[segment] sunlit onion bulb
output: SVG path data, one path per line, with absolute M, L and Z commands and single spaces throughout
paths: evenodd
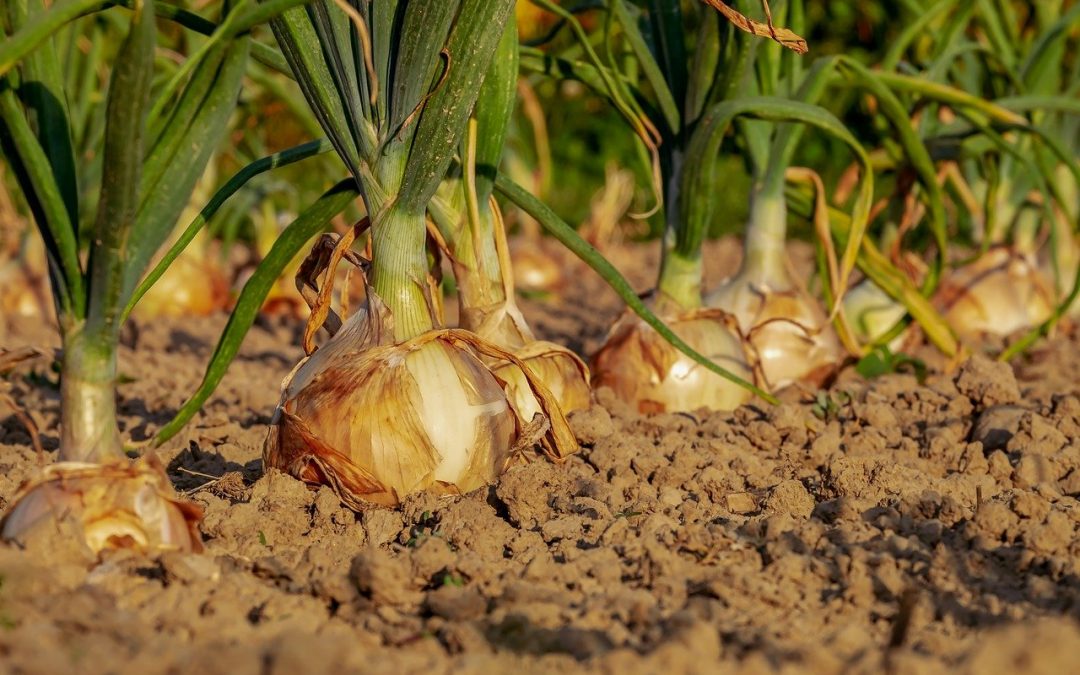
M 210 260 L 199 257 L 181 255 L 142 297 L 133 311 L 133 315 L 140 318 L 208 316 L 227 307 L 229 299 L 229 283 L 221 267 Z
M 521 348 L 514 350 L 517 355 L 551 391 L 564 414 L 588 408 L 591 403 L 590 375 L 588 368 L 578 356 L 562 346 L 546 341 L 534 341 Z M 519 368 L 511 364 L 500 364 L 492 368 L 492 372 L 507 383 L 507 393 L 518 414 L 526 421 L 533 419 L 534 415 L 541 412 L 540 406 Z
M 264 449 L 264 465 L 277 468 L 311 484 L 330 485 L 347 505 L 359 510 L 366 504 L 395 505 L 405 495 L 426 489 L 459 494 L 487 484 L 504 471 L 522 441 L 530 447 L 537 439 L 523 438 L 529 421 L 519 417 L 500 381 L 469 343 L 476 336 L 463 331 L 431 331 L 402 343 L 393 343 L 383 307 L 372 313 L 369 307 L 351 316 L 337 335 L 298 366 L 285 382 L 283 398 L 273 420 Z M 557 453 L 571 453 L 576 447 L 563 416 L 546 406 L 545 410 L 561 442 Z M 544 392 L 547 401 L 554 405 L 550 392 Z M 372 292 L 368 302 L 380 303 Z
M 701 408 L 724 411 L 734 409 L 751 398 L 749 392 L 703 367 L 678 351 L 635 314 L 627 312 L 612 326 L 605 343 L 592 359 L 593 387 L 609 386 L 618 397 L 642 413 L 692 411 Z M 723 367 L 746 379 L 751 377 L 740 339 L 720 318 L 699 312 L 676 318 L 662 317 L 675 333 L 697 351 Z
M 709 295 L 706 304 L 730 312 L 737 320 L 740 330 L 747 337 L 750 354 L 757 360 L 766 389 L 777 390 L 803 380 L 815 380 L 835 367 L 843 359 L 843 352 L 836 334 L 816 300 L 794 289 L 778 290 L 752 284 L 736 277 Z
M 872 343 L 892 329 L 908 313 L 903 305 L 893 299 L 869 279 L 865 279 L 848 290 L 843 299 L 844 311 L 855 336 L 863 344 Z M 899 348 L 905 338 L 902 332 L 889 344 L 890 348 Z
M 934 301 L 949 324 L 960 335 L 986 334 L 1004 336 L 1036 326 L 1048 318 L 1054 310 L 1055 302 L 1051 284 L 1042 276 L 1036 265 L 1024 256 L 1006 247 L 996 247 L 988 251 L 973 262 L 956 269 L 944 276 Z
M 512 298 L 489 308 L 463 308 L 461 315 L 461 327 L 474 332 L 482 338 L 514 353 L 552 393 L 564 414 L 587 408 L 591 403 L 590 372 L 581 358 L 563 346 L 550 342 L 536 339 L 516 304 Z M 506 383 L 508 396 L 523 420 L 530 420 L 540 409 L 540 405 L 520 368 L 510 363 L 488 360 L 493 372 Z
M 43 311 L 48 312 L 48 306 L 44 306 L 42 301 L 45 296 L 42 290 L 18 264 L 10 261 L 0 266 L 0 313 L 6 317 L 43 317 Z
M 514 287 L 528 293 L 555 293 L 562 287 L 564 280 L 563 269 L 537 242 L 524 238 L 519 238 L 511 242 L 510 248 L 513 265 L 513 273 Z
M 516 15 L 519 37 L 525 41 L 542 37 L 558 18 L 554 15 L 545 11 L 528 0 L 516 0 Z
M 172 550 L 189 552 L 201 550 L 202 546 L 196 525 L 202 516 L 200 507 L 177 497 L 160 464 L 144 460 L 134 463 L 119 461 L 101 465 L 71 462 L 58 463 L 46 467 L 41 475 L 21 488 L 0 523 L 0 535 L 5 540 L 24 540 L 38 527 L 55 527 L 57 519 L 70 518 L 80 527 L 86 544 L 95 553 L 108 549 L 129 549 L 145 552 Z

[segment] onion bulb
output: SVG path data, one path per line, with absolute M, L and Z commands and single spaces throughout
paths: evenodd
M 512 258 L 505 234 L 505 226 L 498 204 L 491 198 L 486 214 L 490 214 L 495 256 L 497 264 L 499 287 L 459 263 L 454 268 L 461 294 L 460 326 L 480 338 L 512 353 L 551 391 L 563 415 L 591 406 L 590 376 L 588 366 L 575 354 L 559 344 L 537 340 L 516 303 L 514 277 L 518 267 Z M 506 382 L 508 395 L 524 419 L 530 419 L 540 411 L 540 406 L 522 371 L 506 360 L 488 359 L 488 363 L 499 377 Z M 481 297 L 502 297 L 496 301 L 483 303 L 476 301 Z
M 634 313 L 627 310 L 611 328 L 605 342 L 592 361 L 594 387 L 607 386 L 620 398 L 641 413 L 690 411 L 702 408 L 725 411 L 734 409 L 751 398 L 750 392 L 710 371 L 680 352 Z M 658 314 L 674 332 L 694 349 L 728 370 L 746 379 L 751 376 L 741 339 L 722 312 L 705 309 L 678 314 L 662 311 Z
M 0 537 L 5 540 L 23 541 L 40 527 L 55 527 L 58 520 L 70 519 L 79 527 L 86 546 L 96 554 L 107 549 L 127 549 L 143 552 L 169 550 L 200 552 L 203 546 L 196 526 L 203 515 L 199 507 L 178 497 L 158 461 L 151 456 L 133 463 L 118 461 L 101 464 L 74 462 L 61 462 L 47 466 L 40 475 L 20 488 L 0 523 Z
M 802 380 L 818 381 L 842 360 L 843 354 L 838 338 L 817 301 L 788 284 L 756 284 L 737 277 L 723 285 L 707 297 L 707 305 L 721 309 L 733 315 L 742 334 L 746 336 L 747 347 L 765 387 L 772 390 L 778 390 Z
M 136 305 L 132 314 L 141 319 L 164 317 L 179 318 L 193 316 L 208 316 L 226 308 L 229 302 L 229 282 L 220 266 L 207 257 L 196 255 L 183 255 L 175 259 L 164 273 L 149 289 Z
M 513 353 L 551 392 L 564 415 L 591 406 L 590 374 L 588 367 L 580 357 L 565 347 L 549 341 L 537 340 L 513 299 L 513 287 L 508 285 L 505 289 L 506 300 L 484 308 L 462 305 L 460 321 L 461 327 L 474 333 L 484 340 Z M 506 382 L 508 395 L 524 419 L 531 419 L 540 409 L 539 403 L 521 370 L 506 360 L 487 359 L 495 375 Z M 503 260 L 504 268 L 509 264 Z
M 533 341 L 520 348 L 514 349 L 514 353 L 536 377 L 548 388 L 564 414 L 588 408 L 591 404 L 590 372 L 587 366 L 581 358 L 561 345 L 546 341 Z M 506 391 L 519 415 L 527 420 L 542 412 L 540 404 L 520 368 L 509 362 L 492 364 L 492 371 L 498 378 L 506 383 Z
M 907 313 L 906 308 L 887 294 L 869 279 L 865 279 L 849 289 L 842 300 L 845 314 L 849 321 L 854 335 L 864 344 L 875 342 L 895 326 Z M 895 351 L 900 348 L 905 338 L 905 333 L 900 333 L 888 346 Z
M 935 298 L 936 304 L 949 324 L 959 334 L 968 336 L 982 334 L 1004 336 L 1036 326 L 1048 318 L 1054 310 L 1056 304 L 1051 284 L 1042 276 L 1036 264 L 1026 256 L 1008 247 L 993 247 L 973 262 L 955 269 L 943 279 Z
M 351 316 L 327 343 L 299 364 L 284 382 L 282 400 L 273 418 L 264 449 L 264 466 L 282 470 L 312 485 L 329 485 L 349 507 L 360 510 L 367 504 L 395 505 L 408 494 L 427 489 L 445 493 L 463 493 L 488 484 L 539 442 L 550 457 L 561 458 L 577 450 L 573 436 L 550 391 L 531 373 L 523 373 L 521 360 L 464 330 L 432 330 L 400 343 L 393 342 L 392 316 L 375 293 L 369 290 L 366 307 Z M 525 418 L 508 392 L 507 379 L 493 372 L 482 357 L 509 361 L 522 374 L 539 403 L 541 417 Z
M 528 0 L 517 0 L 515 9 L 519 38 L 525 41 L 541 38 L 558 19 L 555 15 L 547 12 Z
M 29 237 L 15 247 L 10 258 L 0 259 L 0 314 L 6 317 L 16 317 L 52 319 L 55 313 L 48 286 L 46 254 L 43 241 L 38 237 Z
M 510 247 L 511 257 L 513 261 L 513 283 L 516 288 L 528 293 L 558 293 L 564 282 L 563 268 L 545 250 L 539 242 L 528 237 L 518 237 L 511 242 Z

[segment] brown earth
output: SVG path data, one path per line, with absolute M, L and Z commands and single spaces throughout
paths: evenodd
M 913 375 L 888 375 L 869 382 L 848 371 L 831 387 L 826 413 L 812 391 L 789 391 L 778 407 L 747 406 L 733 413 L 637 416 L 602 390 L 593 409 L 571 418 L 584 450 L 561 466 L 540 462 L 509 471 L 496 485 L 458 498 L 413 495 L 400 510 L 345 511 L 330 490 L 310 491 L 292 478 L 261 469 L 261 446 L 282 378 L 300 356 L 296 326 L 268 319 L 255 328 L 212 402 L 163 453 L 174 483 L 205 507 L 205 554 L 143 557 L 114 552 L 89 568 L 58 535 L 25 548 L 0 545 L 0 671 L 16 673 L 559 672 L 902 672 L 1067 672 L 1080 646 L 1080 370 L 1077 334 L 1058 334 L 1012 368 L 981 357 L 919 383 Z M 126 436 L 141 441 L 166 421 L 195 387 L 224 319 L 142 323 L 122 355 L 121 418 Z M 529 301 L 524 309 L 542 335 L 586 352 L 595 349 L 619 306 L 594 276 L 574 270 L 573 303 Z M 41 427 L 47 451 L 57 447 L 55 375 L 40 365 L 19 369 L 5 384 Z M 0 411 L 0 500 L 6 500 L 39 464 L 16 418 Z M 25 321 L 6 321 L 0 330 L 4 346 L 53 344 L 46 331 Z M 653 260 L 630 274 L 636 284 L 647 284 Z

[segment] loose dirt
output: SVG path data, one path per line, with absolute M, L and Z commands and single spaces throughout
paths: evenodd
M 749 405 L 732 413 L 638 416 L 602 389 L 593 408 L 571 417 L 583 451 L 561 466 L 540 462 L 511 470 L 496 485 L 456 498 L 415 495 L 398 510 L 347 511 L 328 488 L 313 492 L 292 478 L 261 469 L 260 449 L 282 378 L 300 356 L 298 326 L 271 318 L 258 324 L 210 404 L 162 453 L 173 481 L 206 509 L 204 554 L 145 557 L 113 552 L 91 566 L 58 534 L 0 547 L 0 670 L 13 673 L 572 672 L 628 673 L 767 672 L 1067 672 L 1080 648 L 1080 370 L 1077 334 L 1062 332 L 1011 368 L 980 356 L 919 382 L 913 374 L 890 374 L 868 382 L 846 370 L 827 392 L 788 390 L 781 406 Z M 122 354 L 121 417 L 126 437 L 143 441 L 168 420 L 196 385 L 225 318 L 140 324 Z M 56 449 L 58 404 L 54 373 L 39 363 L 0 381 L 41 427 L 47 456 L 38 460 L 18 419 L 0 410 L 0 501 L 6 500 Z M 618 312 L 618 303 L 592 274 L 572 269 L 573 304 L 551 298 L 523 303 L 540 336 L 591 353 Z M 44 328 L 10 319 L 3 324 L 4 347 L 54 345 Z M 630 275 L 643 290 L 652 274 L 649 263 Z M 720 244 L 710 255 L 730 259 L 730 246 Z

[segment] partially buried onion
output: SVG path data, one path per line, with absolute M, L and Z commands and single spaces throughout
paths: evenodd
M 955 269 L 943 279 L 936 296 L 936 304 L 952 328 L 959 334 L 968 336 L 982 334 L 1004 336 L 1036 326 L 1048 318 L 1054 310 L 1055 302 L 1052 286 L 1041 274 L 1036 264 L 1026 256 L 1003 246 L 991 249 L 971 263 Z
M 729 311 L 736 319 L 740 329 L 747 337 L 747 345 L 767 389 L 778 390 L 799 381 L 817 382 L 835 369 L 844 356 L 838 339 L 817 301 L 790 285 L 774 288 L 764 284 L 758 285 L 737 277 L 709 295 L 707 304 Z
M 561 345 L 546 341 L 532 341 L 513 352 L 551 392 L 564 414 L 588 408 L 591 404 L 590 377 L 588 368 L 581 358 Z M 532 419 L 535 414 L 542 412 L 540 404 L 528 383 L 521 369 L 511 362 L 492 363 L 492 372 L 506 383 L 506 390 L 515 408 L 523 419 Z
M 365 308 L 352 315 L 333 338 L 300 364 L 285 381 L 282 400 L 272 422 L 264 449 L 264 466 L 284 471 L 308 483 L 330 485 L 346 505 L 358 510 L 367 504 L 396 505 L 404 495 L 427 489 L 448 493 L 463 493 L 491 482 L 509 466 L 526 458 L 526 453 L 539 442 L 550 457 L 561 458 L 578 448 L 552 393 L 512 355 L 462 330 L 433 330 L 401 343 L 394 343 L 390 313 L 371 290 Z M 525 380 L 539 404 L 539 416 L 529 416 L 508 393 L 508 375 L 496 373 L 482 360 L 483 356 L 508 361 Z
M 894 328 L 907 315 L 907 309 L 869 279 L 864 279 L 848 290 L 843 299 L 844 310 L 856 337 L 863 343 L 873 343 Z M 901 349 L 909 331 L 904 330 L 887 345 L 895 351 Z
M 752 395 L 748 390 L 717 375 L 681 353 L 635 314 L 627 311 L 612 327 L 603 346 L 592 359 L 593 385 L 610 387 L 622 399 L 642 413 L 688 411 L 704 408 L 715 410 L 732 410 L 748 400 Z M 750 379 L 750 370 L 741 339 L 723 312 L 707 309 L 673 314 L 658 307 L 658 314 L 675 333 L 697 351 L 732 372 L 746 379 Z
M 549 341 L 537 340 L 513 299 L 513 286 L 507 286 L 506 299 L 492 307 L 482 308 L 463 306 L 461 313 L 461 326 L 482 338 L 512 353 L 551 391 L 564 415 L 591 406 L 590 369 L 579 356 L 565 347 Z M 520 368 L 505 359 L 487 359 L 486 361 L 496 375 L 506 383 L 506 390 L 515 408 L 524 419 L 530 419 L 541 410 L 539 402 Z
M 21 487 L 0 523 L 0 539 L 23 541 L 40 528 L 55 528 L 57 520 L 69 519 L 80 529 L 85 545 L 96 554 L 107 549 L 128 549 L 143 552 L 172 550 L 201 552 L 202 543 L 196 526 L 203 513 L 197 505 L 178 498 L 159 463 L 154 459 L 148 458 L 132 463 L 120 460 L 104 464 L 61 462 L 46 467 L 41 474 Z
M 476 334 L 482 339 L 514 354 L 551 392 L 564 415 L 591 406 L 590 372 L 583 360 L 570 350 L 553 342 L 537 340 L 516 302 L 514 279 L 518 270 L 506 240 L 505 227 L 498 204 L 492 198 L 484 215 L 492 218 L 491 229 L 497 263 L 497 283 L 488 282 L 458 262 L 453 267 L 458 279 L 461 303 L 460 318 L 461 327 Z M 507 392 L 515 408 L 524 419 L 530 419 L 542 409 L 521 369 L 506 360 L 489 358 L 485 361 L 507 385 Z M 501 299 L 483 304 L 476 302 L 476 297 L 493 297 Z

